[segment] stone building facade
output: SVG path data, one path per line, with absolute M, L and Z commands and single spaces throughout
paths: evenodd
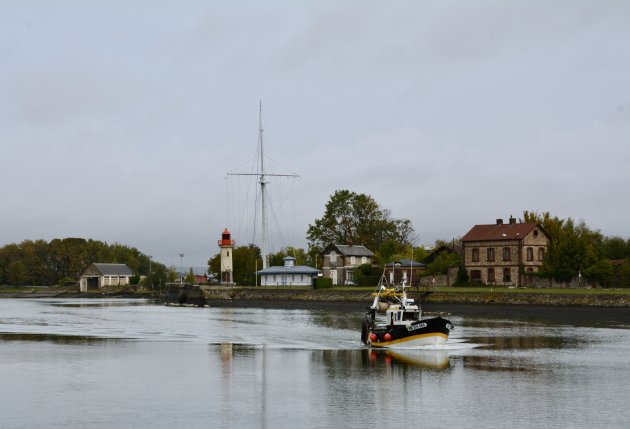
M 373 264 L 374 253 L 362 245 L 345 245 L 329 244 L 323 252 L 323 266 L 322 264 L 323 277 L 331 278 L 334 285 L 350 285 L 355 283 L 354 275 L 354 271 L 357 266 L 364 264 Z
M 468 271 L 469 280 L 473 283 L 502 286 L 519 286 L 523 284 L 522 273 L 531 273 L 538 272 L 543 263 L 551 237 L 540 225 L 531 223 L 519 223 L 511 216 L 508 223 L 504 224 L 502 219 L 497 219 L 496 224 L 476 225 L 462 238 L 464 268 Z

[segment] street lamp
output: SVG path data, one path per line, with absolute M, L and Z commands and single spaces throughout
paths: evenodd
M 153 283 L 151 273 L 151 269 L 152 257 L 151 255 L 147 255 L 149 259 L 149 278 L 151 282 L 151 286 L 152 292 L 153 294 Z
M 183 260 L 184 254 L 182 253 L 179 254 L 180 258 L 180 283 L 183 283 L 183 276 L 184 278 L 183 271 Z

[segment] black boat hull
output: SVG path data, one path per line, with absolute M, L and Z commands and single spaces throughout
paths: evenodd
M 450 321 L 440 317 L 419 320 L 407 325 L 376 325 L 372 330 L 367 319 L 364 323 L 362 335 L 362 341 L 368 345 L 374 347 L 398 347 L 405 348 L 444 344 L 447 341 L 449 334 L 453 327 Z

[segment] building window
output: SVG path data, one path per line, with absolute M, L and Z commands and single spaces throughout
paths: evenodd
M 479 249 L 477 248 L 473 248 L 472 251 L 472 262 L 479 262 Z
M 534 257 L 533 256 L 533 249 L 534 248 L 528 247 L 526 251 L 527 256 L 526 254 L 527 261 L 533 261 Z
M 505 282 L 507 283 L 511 282 L 511 269 L 509 268 L 504 268 L 503 271 L 503 282 Z
M 490 282 L 495 282 L 495 272 L 494 268 L 489 268 L 487 271 L 487 281 Z
M 488 248 L 487 251 L 487 260 L 490 262 L 494 262 L 495 260 L 495 249 L 493 248 Z
M 545 254 L 545 249 L 543 248 L 539 248 L 538 251 L 538 260 L 543 262 Z
M 470 273 L 471 282 L 477 282 L 481 281 L 481 271 L 479 270 L 471 270 Z
M 347 274 L 346 279 L 346 283 L 351 284 L 353 284 L 354 280 L 354 278 L 353 271 L 348 271 Z
M 511 252 L 509 247 L 504 247 L 503 250 L 503 261 L 510 261 L 511 259 Z
M 355 256 L 351 256 L 350 260 L 351 264 L 352 265 L 356 265 L 356 258 Z
M 538 236 L 538 231 L 536 228 L 533 232 L 533 235 L 536 239 Z
M 361 259 L 361 263 L 364 264 L 368 263 L 367 262 L 367 257 L 363 256 Z

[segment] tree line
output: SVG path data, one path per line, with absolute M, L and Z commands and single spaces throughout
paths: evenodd
M 374 264 L 378 266 L 404 258 L 421 262 L 429 255 L 424 248 L 412 246 L 417 239 L 411 220 L 392 218 L 390 211 L 380 206 L 371 196 L 338 189 L 330 198 L 321 217 L 307 227 L 308 250 L 290 247 L 269 255 L 269 266 L 281 266 L 285 256 L 295 257 L 297 265 L 322 266 L 324 249 L 329 243 L 363 245 L 375 253 Z M 155 262 L 135 248 L 116 243 L 110 244 L 95 240 L 78 238 L 63 238 L 47 242 L 43 240 L 26 240 L 19 244 L 9 244 L 0 248 L 0 284 L 16 285 L 53 285 L 78 279 L 90 263 L 97 262 L 126 263 L 137 276 L 147 276 L 147 283 L 159 287 L 177 276 L 174 269 Z M 569 281 L 578 274 L 605 287 L 630 287 L 630 240 L 615 236 L 609 237 L 591 229 L 582 221 L 576 223 L 571 218 L 561 219 L 546 212 L 524 211 L 522 221 L 539 224 L 552 236 L 540 275 L 552 277 L 559 281 Z M 234 282 L 243 285 L 256 285 L 255 271 L 262 269 L 261 251 L 255 244 L 235 247 L 233 252 Z M 449 266 L 461 264 L 461 257 L 456 254 L 441 254 L 429 264 L 425 274 L 445 273 Z M 209 272 L 218 274 L 220 270 L 220 252 L 208 260 Z M 366 276 L 376 274 L 365 266 L 362 271 Z M 451 244 L 438 239 L 436 246 Z
M 552 216 L 549 212 L 537 213 L 533 211 L 524 211 L 523 220 L 529 223 L 538 223 L 551 235 L 551 241 L 541 271 L 539 275 L 551 277 L 557 280 L 566 282 L 580 275 L 605 287 L 630 287 L 630 240 L 617 236 L 605 236 L 600 231 L 590 229 L 583 220 L 576 223 L 572 218 L 561 219 L 556 216 Z
M 76 238 L 53 239 L 49 242 L 42 240 L 26 240 L 18 244 L 13 243 L 0 247 L 0 284 L 17 286 L 32 285 L 48 286 L 77 281 L 89 265 L 95 262 L 122 263 L 128 265 L 136 277 L 147 276 L 147 281 L 155 285 L 162 285 L 173 278 L 173 274 L 162 264 L 151 261 L 149 257 L 135 248 L 116 243 L 112 244 L 90 239 Z

